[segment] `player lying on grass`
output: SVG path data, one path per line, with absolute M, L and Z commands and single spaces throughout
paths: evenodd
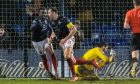
M 109 46 L 107 45 L 109 44 L 103 43 L 99 43 L 97 46 L 97 47 L 90 49 L 86 52 L 84 54 L 82 57 L 82 59 L 87 61 L 94 60 L 99 64 L 95 66 L 88 64 L 84 64 L 83 62 L 83 65 L 76 65 L 74 66 L 75 70 L 75 72 L 79 78 L 80 79 L 85 79 L 92 80 L 90 79 L 95 80 L 100 78 L 95 74 L 94 73 L 94 68 L 99 68 L 99 69 L 103 67 L 107 64 L 111 62 L 113 62 L 114 58 L 116 55 L 115 51 L 111 49 L 110 54 L 112 56 L 106 56 L 105 53 L 107 50 Z

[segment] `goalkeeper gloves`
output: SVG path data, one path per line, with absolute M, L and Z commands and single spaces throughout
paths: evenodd
M 114 62 L 115 56 L 116 56 L 116 52 L 112 49 L 111 48 L 110 54 L 111 56 L 109 58 L 109 62 Z
M 115 57 L 114 56 L 110 56 L 108 60 L 110 62 L 108 63 L 114 62 Z
M 112 56 L 116 56 L 116 52 L 112 49 L 111 48 L 110 55 Z

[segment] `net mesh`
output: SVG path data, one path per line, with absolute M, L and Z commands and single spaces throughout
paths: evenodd
M 16 75 L 12 74 L 13 75 L 8 74 L 7 76 L 12 76 L 10 77 L 17 76 L 20 72 L 21 69 L 22 71 L 22 67 L 29 67 L 30 65 L 29 72 L 32 66 L 33 67 L 37 67 L 39 62 L 41 60 L 32 46 L 31 41 L 30 27 L 31 21 L 35 18 L 31 17 L 34 15 L 34 16 L 38 13 L 40 8 L 44 6 L 47 7 L 51 7 L 56 6 L 59 10 L 59 14 L 69 18 L 73 23 L 76 22 L 80 23 L 80 27 L 76 36 L 76 43 L 74 48 L 75 50 L 75 55 L 80 57 L 85 51 L 86 50 L 92 47 L 92 44 L 95 44 L 104 41 L 111 45 L 115 50 L 116 50 L 117 54 L 115 61 L 119 63 L 119 62 L 123 62 L 125 60 L 129 60 L 130 58 L 130 40 L 131 36 L 130 34 L 130 30 L 127 30 L 123 29 L 123 24 L 124 16 L 127 10 L 133 8 L 132 1 L 130 0 L 0 0 L 0 22 L 1 28 L 4 28 L 5 32 L 4 36 L 1 38 L 0 42 L 0 51 L 1 67 L 4 66 L 4 63 L 8 63 L 7 67 L 4 69 L 8 69 L 8 67 L 15 66 L 19 67 L 20 68 L 15 68 L 19 70 L 19 71 Z M 60 52 L 60 48 L 59 50 L 55 44 L 55 48 L 58 59 L 60 61 L 62 53 Z M 39 77 L 43 71 L 39 74 L 37 71 L 35 75 L 32 72 L 28 73 L 29 78 L 30 77 Z M 22 65 L 22 62 L 26 62 L 27 65 Z M 14 63 L 18 63 L 21 67 L 18 66 L 19 65 L 14 65 Z M 59 68 L 59 71 L 64 70 L 61 68 Z M 39 71 L 39 68 L 35 68 L 35 69 Z M 59 67 L 61 67 L 61 63 L 60 62 Z M 21 61 L 16 61 L 19 60 Z M 10 65 L 11 62 L 11 66 Z

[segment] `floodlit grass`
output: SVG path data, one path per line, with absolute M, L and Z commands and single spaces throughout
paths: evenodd
M 103 79 L 96 81 L 82 81 L 84 80 L 73 82 L 69 82 L 69 80 L 68 79 L 56 80 L 42 79 L 34 79 L 28 78 L 30 79 L 26 78 L 18 78 L 14 79 L 4 78 L 5 79 L 1 78 L 0 80 L 0 84 L 140 84 L 140 79 Z

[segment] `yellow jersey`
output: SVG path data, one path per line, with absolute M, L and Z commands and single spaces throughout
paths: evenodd
M 106 62 L 108 62 L 108 58 L 104 53 L 99 47 L 95 47 L 95 48 L 90 49 L 87 51 L 85 53 L 82 57 L 82 59 L 87 60 L 96 60 L 99 64 L 100 68 L 101 67 L 105 66 Z M 76 65 L 74 66 L 75 70 L 75 73 L 80 76 L 84 76 L 84 74 L 80 72 L 78 67 L 83 66 L 88 70 L 85 71 L 89 71 L 89 72 L 94 69 L 94 66 L 93 65 L 89 65 L 85 64 L 86 65 Z M 83 71 L 84 71 L 84 70 L 83 69 Z
M 82 57 L 84 60 L 93 60 L 93 59 L 97 61 L 99 63 L 100 67 L 103 67 L 104 66 L 107 61 L 108 63 L 108 58 L 101 49 L 102 48 L 96 47 L 91 49 L 90 49 L 87 51 L 86 52 Z M 93 65 L 84 65 L 86 68 L 90 70 L 94 68 Z

